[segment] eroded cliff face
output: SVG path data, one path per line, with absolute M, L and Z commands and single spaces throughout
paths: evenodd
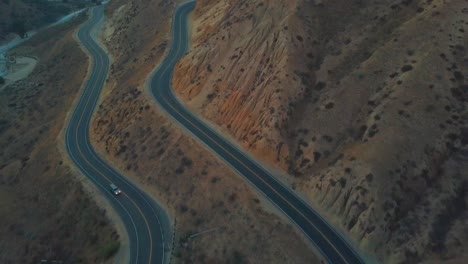
M 305 72 L 308 61 L 296 60 L 302 56 L 298 52 L 305 48 L 302 27 L 297 27 L 297 36 L 287 29 L 297 22 L 290 14 L 298 8 L 296 1 L 271 1 L 266 3 L 254 1 L 199 1 L 197 5 L 193 30 L 193 50 L 178 66 L 174 80 L 177 91 L 192 107 L 200 111 L 208 118 L 227 129 L 245 145 L 266 159 L 277 161 L 280 166 L 286 166 L 289 154 L 288 144 L 280 140 L 286 136 L 286 123 L 290 114 L 289 105 L 299 99 L 305 91 L 301 81 L 313 83 L 313 76 L 306 76 L 304 80 L 295 77 L 295 72 Z
M 467 37 L 468 10 L 467 1 L 300 1 L 241 1 L 206 1 L 198 1 L 193 20 L 193 43 L 190 52 L 178 65 L 174 79 L 175 90 L 189 107 L 217 125 L 260 159 L 288 173 L 287 179 L 295 189 L 305 194 L 311 203 L 353 239 L 363 250 L 376 255 L 380 261 L 413 263 L 420 261 L 451 259 L 456 262 L 466 258 L 462 250 L 467 244 L 468 232 L 467 217 L 468 147 L 467 121 L 468 75 Z
M 93 144 L 102 156 L 106 158 L 154 197 L 167 209 L 174 222 L 175 237 L 171 263 L 320 263 L 319 259 L 315 257 L 311 246 L 294 227 L 275 210 L 244 181 L 215 156 L 188 135 L 159 109 L 144 85 L 150 73 L 162 60 L 170 44 L 171 22 L 176 6 L 175 2 L 164 0 L 116 0 L 110 2 L 107 11 L 107 17 L 103 42 L 114 58 L 104 95 L 91 125 L 91 135 Z M 207 230 L 214 230 L 194 239 L 187 239 L 190 235 Z

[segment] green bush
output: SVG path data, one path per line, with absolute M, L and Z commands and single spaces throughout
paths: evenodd
M 101 254 L 104 259 L 108 259 L 117 253 L 120 247 L 120 242 L 118 241 L 112 241 L 106 245 L 101 251 Z

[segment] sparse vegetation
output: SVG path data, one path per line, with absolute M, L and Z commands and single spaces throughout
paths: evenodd
M 383 1 L 304 1 L 289 5 L 277 0 L 249 6 L 243 1 L 230 1 L 229 9 L 209 1 L 199 5 L 193 20 L 194 32 L 191 52 L 178 64 L 173 81 L 177 93 L 193 111 L 221 127 L 254 155 L 259 155 L 266 162 L 291 174 L 287 176 L 292 186 L 312 201 L 318 201 L 317 210 L 327 210 L 341 224 L 340 228 L 377 255 L 377 261 L 392 260 L 409 263 L 449 257 L 457 262 L 466 243 L 465 224 L 458 221 L 447 221 L 440 240 L 441 250 L 434 254 L 428 241 L 430 228 L 417 228 L 432 226 L 439 213 L 453 219 L 453 214 L 443 214 L 439 205 L 465 178 L 466 140 L 466 103 L 468 99 L 466 76 L 466 20 L 462 1 L 405 1 L 389 4 Z M 98 115 L 98 120 L 116 119 L 95 129 L 96 137 L 104 149 L 117 150 L 120 145 L 128 146 L 127 152 L 116 157 L 117 163 L 124 159 L 128 151 L 128 160 L 135 154 L 155 165 L 150 167 L 137 161 L 138 171 L 132 166 L 132 172 L 145 183 L 154 183 L 162 194 L 171 193 L 170 200 L 183 201 L 189 209 L 183 213 L 184 221 L 194 230 L 215 222 L 201 215 L 215 212 L 205 208 L 215 208 L 221 217 L 239 215 L 237 206 L 244 207 L 242 190 L 232 190 L 232 181 L 225 171 L 214 171 L 219 165 L 204 163 L 202 158 L 185 149 L 181 155 L 172 149 L 191 142 L 180 138 L 171 126 L 156 114 L 153 107 L 142 113 L 137 110 L 148 104 L 142 96 L 127 101 L 117 99 L 123 94 L 116 90 Z M 160 48 L 154 49 L 155 54 L 145 65 L 140 58 L 130 70 L 124 62 L 144 48 L 139 43 L 123 38 L 138 39 L 133 22 L 144 10 L 136 4 L 129 8 L 130 25 L 119 24 L 122 28 L 109 43 L 123 43 L 112 47 L 118 55 L 125 50 L 131 51 L 118 57 L 114 72 L 117 84 L 138 83 L 139 79 L 126 80 L 130 72 L 145 76 L 157 61 Z M 205 250 L 195 243 L 180 246 L 181 262 L 209 262 L 213 254 L 218 262 L 231 260 L 235 249 L 248 258 L 248 249 L 217 248 L 216 253 L 191 253 Z M 216 202 L 206 203 L 205 207 L 187 202 L 200 194 L 200 188 Z M 165 127 L 166 132 L 153 128 L 153 134 L 137 136 L 138 128 L 150 123 Z M 129 139 L 115 133 L 121 127 L 130 128 Z M 224 189 L 223 196 L 207 192 L 204 188 Z M 138 153 L 140 140 L 149 145 L 145 153 Z M 182 160 L 185 156 L 194 162 L 189 170 Z M 277 5 L 278 13 L 262 12 Z M 244 30 L 246 24 L 253 25 L 249 31 Z M 140 27 L 150 26 L 139 20 Z M 173 185 L 185 186 L 175 191 Z M 246 41 L 239 42 L 237 33 Z M 168 178 L 173 183 L 164 185 Z
M 204 101 L 191 109 L 218 124 L 229 123 L 228 130 L 246 148 L 268 162 L 289 172 L 291 185 L 310 196 L 311 200 L 320 200 L 322 206 L 337 212 L 333 217 L 342 218 L 343 230 L 351 230 L 357 240 L 376 245 L 375 250 L 381 260 L 402 255 L 400 262 L 429 259 L 430 246 L 423 241 L 428 232 L 418 230 L 409 223 L 420 221 L 430 225 L 437 208 L 428 209 L 434 194 L 444 196 L 448 189 L 434 189 L 435 185 L 454 181 L 442 178 L 436 168 L 460 155 L 465 156 L 461 141 L 468 142 L 458 130 L 466 125 L 462 104 L 468 102 L 466 82 L 466 37 L 463 33 L 466 19 L 460 10 L 461 2 L 405 1 L 391 5 L 366 0 L 357 2 L 336 1 L 324 4 L 300 4 L 298 9 L 290 10 L 285 6 L 279 16 L 294 17 L 295 27 L 273 20 L 265 31 L 262 24 L 251 30 L 270 42 L 267 49 L 255 42 L 257 35 L 247 35 L 251 43 L 235 45 L 232 54 L 238 55 L 238 50 L 257 50 L 250 56 L 236 57 L 236 65 L 259 65 L 260 71 L 254 67 L 242 72 L 242 89 L 236 85 L 227 85 L 214 101 L 187 94 L 195 89 L 184 77 L 188 72 L 195 76 L 201 73 L 196 63 L 202 60 L 207 64 L 222 64 L 233 71 L 223 72 L 212 72 L 203 77 L 208 81 L 195 88 L 202 91 L 210 89 L 215 84 L 208 80 L 223 79 L 223 83 L 239 83 L 239 76 L 232 62 L 212 55 L 214 50 L 221 53 L 232 48 L 216 41 L 218 33 L 207 30 L 199 35 L 191 55 L 193 59 L 183 61 L 176 73 L 176 90 L 187 103 Z M 434 164 L 422 177 L 416 169 L 427 164 Z M 201 15 L 198 21 L 202 26 L 205 20 L 213 22 L 217 19 Z M 457 237 L 461 242 L 456 248 L 461 249 L 468 239 Z M 237 12 L 255 17 L 247 8 Z M 289 61 L 284 65 L 280 59 L 285 52 Z M 304 128 L 311 130 L 306 136 L 297 131 Z M 236 31 L 236 21 L 232 21 L 228 29 Z M 394 164 L 405 163 L 403 168 L 391 169 Z M 457 250 L 450 250 L 450 256 L 460 256 Z M 260 138 L 265 139 L 268 144 L 261 145 L 257 143 Z M 408 240 L 407 234 L 411 234 L 412 246 L 404 242 Z M 375 25 L 363 30 L 361 24 Z M 283 49 L 282 43 L 291 43 L 292 49 L 287 46 Z M 384 234 L 389 238 L 385 240 L 375 234 Z M 230 12 L 237 9 L 234 1 Z M 392 170 L 389 176 L 381 171 Z M 420 47 L 423 40 L 430 44 Z M 391 252 L 384 249 L 390 247 L 396 250 Z M 444 157 L 442 161 L 433 157 Z
M 407 72 L 412 70 L 414 68 L 410 65 L 404 65 L 401 69 L 402 72 Z
M 91 125 L 91 132 L 93 144 L 104 156 L 121 169 L 128 169 L 127 175 L 145 186 L 160 201 L 165 203 L 176 219 L 176 234 L 182 239 L 175 241 L 173 258 L 182 263 L 207 262 L 225 263 L 239 259 L 249 261 L 254 251 L 258 262 L 270 263 L 290 261 L 299 262 L 316 262 L 305 241 L 301 241 L 291 227 L 283 224 L 283 220 L 264 210 L 261 203 L 251 202 L 256 196 L 243 180 L 239 178 L 218 159 L 192 139 L 156 108 L 154 102 L 144 93 L 134 96 L 133 88 L 143 92 L 143 80 L 161 60 L 166 48 L 162 43 L 169 43 L 170 31 L 166 21 L 171 21 L 174 5 L 159 5 L 152 0 L 151 4 L 136 1 L 128 2 L 126 8 L 120 9 L 119 1 L 110 1 L 108 8 L 109 26 L 115 27 L 115 34 L 110 35 L 105 42 L 114 59 L 108 84 L 107 93 L 97 111 L 95 119 Z M 231 71 L 225 63 L 210 63 L 202 64 L 203 75 L 186 76 L 194 89 L 187 96 L 203 95 L 203 99 L 214 104 L 224 96 L 224 86 L 227 78 L 222 77 L 213 79 L 214 84 L 209 91 L 201 93 L 199 89 L 208 81 L 205 75 Z M 246 56 L 243 48 L 225 53 L 226 59 L 233 62 Z M 255 74 L 258 82 L 266 81 L 260 72 L 247 65 L 242 65 L 244 75 Z M 187 239 L 190 235 L 216 227 L 216 231 L 207 233 L 192 239 Z M 159 32 L 154 35 L 149 35 L 140 28 L 153 28 Z M 218 41 L 228 43 L 227 34 L 218 37 Z M 270 63 L 266 57 L 263 65 L 268 72 Z M 284 248 L 284 253 L 273 253 L 277 247 Z M 160 19 L 155 22 L 146 18 L 157 15 Z M 250 138 L 261 134 L 260 127 L 257 133 L 247 134 Z M 275 228 L 275 234 L 269 234 L 268 228 Z M 120 149 L 125 145 L 125 151 L 115 155 Z M 194 32 L 205 29 L 199 28 L 194 24 Z M 272 105 L 276 111 L 280 111 L 276 105 Z M 242 72 L 239 66 L 235 71 Z M 231 247 L 232 243 L 240 247 Z M 191 60 L 190 54 L 185 58 Z M 223 24 L 227 29 L 229 24 Z M 196 46 L 200 43 L 192 42 Z M 258 248 L 262 249 L 258 255 Z
M 81 52 L 72 35 L 77 23 L 66 25 L 56 28 L 46 36 L 38 32 L 30 41 L 28 47 L 21 47 L 14 52 L 40 57 L 40 62 L 36 71 L 26 79 L 4 86 L 0 91 L 0 151 L 0 198 L 2 202 L 0 209 L 0 242 L 1 248 L 0 263 L 37 263 L 44 259 L 65 260 L 71 263 L 89 263 L 105 261 L 99 249 L 112 240 L 117 241 L 119 237 L 107 219 L 105 210 L 99 208 L 84 189 L 77 175 L 63 155 L 58 146 L 62 146 L 64 138 L 59 134 L 64 125 L 65 115 L 77 94 L 85 76 L 87 62 L 85 54 Z M 73 70 L 62 65 L 73 65 Z
M 118 251 L 120 247 L 120 242 L 118 241 L 110 241 L 101 251 L 102 258 L 106 260 L 115 255 Z

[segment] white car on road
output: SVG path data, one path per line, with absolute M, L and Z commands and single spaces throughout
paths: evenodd
M 110 184 L 109 186 L 111 191 L 114 195 L 118 195 L 122 193 L 122 191 L 114 184 Z

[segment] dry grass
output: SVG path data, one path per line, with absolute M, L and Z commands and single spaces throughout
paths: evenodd
M 68 24 L 52 30 L 42 33 L 21 47 L 15 52 L 39 58 L 39 62 L 33 73 L 27 78 L 5 87 L 0 92 L 0 181 L 0 263 L 39 263 L 41 259 L 60 260 L 70 263 L 103 263 L 106 258 L 102 251 L 109 243 L 119 239 L 105 215 L 105 211 L 97 207 L 84 190 L 73 169 L 65 162 L 66 157 L 62 157 L 57 147 L 59 143 L 63 144 L 63 138 L 58 136 L 64 125 L 65 115 L 78 92 L 85 75 L 88 60 L 71 36 L 76 25 Z M 62 65 L 73 65 L 73 69 Z
M 194 40 L 192 50 L 178 66 L 175 76 L 176 90 L 190 107 L 212 121 L 260 159 L 284 171 L 292 187 L 303 194 L 364 251 L 376 256 L 379 261 L 413 263 L 435 258 L 442 262 L 448 260 L 464 262 L 463 250 L 468 242 L 467 176 L 466 172 L 468 147 L 466 109 L 468 82 L 467 34 L 468 14 L 465 1 L 332 1 L 264 1 L 253 4 L 249 1 L 222 1 L 207 0 L 198 2 L 194 23 Z
M 161 1 L 154 1 L 150 4 L 140 1 L 113 1 L 110 7 L 111 18 L 106 30 L 114 34 L 105 41 L 115 60 L 106 93 L 92 124 L 92 138 L 98 149 L 127 175 L 166 205 L 175 222 L 176 232 L 175 247 L 173 259 L 178 263 L 315 263 L 319 262 L 314 255 L 310 245 L 286 220 L 279 217 L 279 213 L 260 197 L 236 174 L 163 115 L 144 89 L 144 80 L 161 59 L 168 45 L 168 34 L 174 6 Z M 191 240 L 187 238 L 192 234 L 213 228 L 217 230 Z M 156 22 L 150 17 L 160 17 Z M 153 35 L 148 36 L 148 32 L 157 32 Z

